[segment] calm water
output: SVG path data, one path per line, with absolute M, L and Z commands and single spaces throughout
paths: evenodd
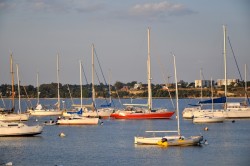
M 12 161 L 15 166 L 50 166 L 61 165 L 65 166 L 98 165 L 130 165 L 142 166 L 165 165 L 233 165 L 250 165 L 250 119 L 236 119 L 234 124 L 231 119 L 221 124 L 194 124 L 189 120 L 181 120 L 181 131 L 184 136 L 196 135 L 201 133 L 208 141 L 209 145 L 204 145 L 200 147 L 171 147 L 163 148 L 156 146 L 137 146 L 133 144 L 134 136 L 141 136 L 145 135 L 145 130 L 175 130 L 177 126 L 175 117 L 169 120 L 103 120 L 104 124 L 95 126 L 45 126 L 44 131 L 40 136 L 30 137 L 4 137 L 0 138 L 0 164 Z M 160 99 L 153 100 L 155 107 L 170 107 L 171 103 L 170 100 Z M 198 101 L 196 100 L 183 100 L 180 100 L 180 110 L 187 106 L 187 103 Z M 42 103 L 50 104 L 55 103 L 55 100 L 41 100 Z M 41 123 L 49 119 L 49 117 L 37 119 Z M 62 138 L 57 135 L 63 131 L 67 136 Z M 135 102 L 147 103 L 145 99 L 138 99 Z M 37 123 L 33 116 L 28 123 Z M 65 100 L 65 108 L 70 104 L 70 100 Z M 209 131 L 205 131 L 202 129 L 208 125 Z M 123 100 L 124 104 L 130 102 L 130 100 Z M 118 100 L 115 100 L 116 105 L 119 107 Z M 22 100 L 23 109 L 26 105 Z

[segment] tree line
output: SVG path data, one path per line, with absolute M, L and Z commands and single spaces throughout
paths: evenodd
M 117 97 L 123 98 L 130 97 L 128 98 L 134 97 L 132 98 L 141 97 L 147 97 L 148 93 L 147 88 L 147 84 L 142 84 L 142 87 L 139 89 L 134 89 L 134 85 L 138 83 L 135 81 L 124 83 L 117 81 L 114 85 L 110 85 L 111 91 L 109 91 L 109 86 L 102 83 L 95 85 L 96 97 L 108 98 L 111 95 L 112 98 L 119 98 Z M 179 92 L 179 98 L 197 97 L 196 98 L 201 96 L 201 88 L 195 88 L 192 86 L 186 86 L 189 85 L 193 85 L 183 81 L 178 82 Z M 175 97 L 175 84 L 168 84 L 168 90 L 163 88 L 163 84 L 152 84 L 152 97 Z M 65 98 L 69 98 L 71 97 L 76 98 L 80 98 L 81 94 L 80 93 L 80 85 L 75 85 L 77 84 L 72 85 L 64 84 L 66 85 L 59 84 L 60 97 Z M 39 87 L 39 98 L 57 98 L 58 94 L 58 83 L 51 83 L 49 84 L 41 84 Z M 38 88 L 31 85 L 21 86 L 20 91 L 21 97 L 37 98 L 38 94 Z M 245 91 L 244 90 L 244 84 L 240 84 L 236 86 L 232 85 L 228 86 L 228 92 L 234 93 L 235 97 L 244 96 Z M 10 98 L 12 95 L 12 86 L 7 84 L 2 84 L 0 87 L 0 93 L 3 98 Z M 84 98 L 92 98 L 92 84 L 82 85 L 83 90 L 82 94 Z M 211 88 L 204 88 L 202 93 L 203 97 L 211 97 Z M 222 94 L 216 92 L 220 91 L 224 91 L 224 87 L 214 88 L 213 93 L 216 96 L 221 96 Z M 14 85 L 14 93 L 17 98 L 17 85 Z M 248 86 L 250 85 L 250 82 L 247 82 Z M 122 89 L 127 86 L 126 90 Z

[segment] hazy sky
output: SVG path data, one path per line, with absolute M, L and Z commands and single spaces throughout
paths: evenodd
M 22 85 L 36 84 L 36 73 L 39 72 L 40 84 L 56 82 L 56 54 L 60 53 L 60 83 L 79 84 L 79 60 L 82 60 L 89 82 L 91 81 L 91 43 L 95 44 L 96 52 L 107 80 L 110 69 L 112 83 L 120 81 L 125 83 L 135 81 L 146 83 L 147 41 L 147 27 L 151 27 L 151 63 L 153 83 L 165 83 L 162 72 L 173 83 L 173 60 L 172 51 L 176 56 L 178 80 L 190 82 L 200 78 L 199 72 L 202 67 L 205 79 L 217 79 L 224 78 L 223 47 L 223 24 L 227 25 L 227 31 L 242 74 L 244 77 L 244 64 L 248 65 L 250 70 L 250 2 L 245 0 L 141 0 L 21 0 L 0 0 L 0 84 L 10 83 L 10 69 L 9 65 L 10 49 L 13 53 L 14 63 L 18 63 Z M 240 78 L 238 73 L 229 44 L 227 44 L 228 62 L 228 78 Z

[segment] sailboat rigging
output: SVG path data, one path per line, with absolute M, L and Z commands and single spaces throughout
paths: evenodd
M 80 108 L 79 112 L 71 114 L 70 113 L 70 117 L 66 118 L 65 117 L 58 119 L 57 124 L 60 125 L 97 125 L 99 121 L 99 118 L 92 118 L 83 116 L 83 110 L 82 112 L 83 107 L 82 98 L 82 72 L 81 74 L 82 68 L 82 64 L 80 60 L 79 64 L 80 62 L 80 85 L 81 97 L 81 101 Z
M 111 108 L 97 109 L 96 102 L 95 81 L 94 77 L 95 73 L 95 62 L 94 58 L 95 50 L 94 44 L 92 44 L 91 48 L 92 56 L 91 54 L 92 62 L 92 104 L 89 106 L 83 105 L 87 108 L 85 109 L 83 111 L 83 116 L 88 117 L 96 117 L 105 118 L 109 118 L 113 111 L 113 109 Z M 79 106 L 75 105 L 75 106 L 79 108 Z M 86 109 L 88 108 L 92 108 L 90 109 Z M 80 108 L 82 108 L 81 106 Z
M 172 111 L 169 111 L 165 109 L 159 109 L 153 110 L 152 107 L 152 99 L 151 80 L 151 69 L 150 50 L 150 29 L 149 27 L 147 31 L 148 39 L 147 46 L 148 46 L 147 65 L 147 73 L 148 93 L 148 100 L 147 104 L 123 104 L 130 107 L 127 107 L 130 109 L 126 110 L 117 110 L 116 112 L 112 113 L 110 117 L 112 118 L 119 119 L 168 119 L 176 112 Z M 138 110 L 138 106 L 141 107 L 147 107 L 147 109 L 143 108 L 139 108 Z
M 12 84 L 11 88 L 12 90 L 11 94 L 12 98 L 12 105 L 11 109 L 7 111 L 8 113 L 5 112 L 0 114 L 0 121 L 27 121 L 29 118 L 29 114 L 23 113 L 22 114 L 20 110 L 19 109 L 17 113 L 13 112 L 15 111 L 15 96 L 14 81 L 14 77 L 13 62 L 13 58 L 12 53 L 11 51 L 10 58 L 10 66 L 11 80 Z
M 57 79 L 58 89 L 57 87 L 58 91 L 58 100 L 56 104 L 57 109 L 51 108 L 44 108 L 46 107 L 41 104 L 40 105 L 39 95 L 40 97 L 39 86 L 39 76 L 37 73 L 37 105 L 35 109 L 30 108 L 26 111 L 29 113 L 33 116 L 58 116 L 62 115 L 62 111 L 60 109 L 60 96 L 59 79 L 59 53 L 57 56 Z
M 0 121 L 0 137 L 7 136 L 32 136 L 37 135 L 42 133 L 43 127 L 44 126 L 39 125 L 35 125 L 31 126 L 24 124 L 26 123 L 18 122 L 6 122 Z M 18 106 L 19 104 L 18 112 L 21 113 L 21 109 L 20 90 L 19 71 L 19 68 L 17 63 L 16 68 L 17 68 L 17 72 L 18 90 Z
M 177 133 L 177 135 L 173 135 L 160 137 L 134 137 L 134 143 L 136 144 L 147 145 L 151 145 L 170 146 L 183 146 L 200 145 L 202 140 L 203 140 L 203 136 L 193 136 L 185 138 L 185 137 L 181 135 L 180 125 L 179 110 L 179 101 L 178 92 L 177 73 L 176 68 L 175 55 L 173 55 L 174 61 L 175 80 L 176 96 L 176 105 L 177 123 L 177 130 L 175 131 L 147 131 L 145 132 L 162 133 Z

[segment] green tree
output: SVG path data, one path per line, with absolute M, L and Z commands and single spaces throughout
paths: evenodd
M 116 82 L 114 85 L 118 91 L 119 90 L 122 88 L 123 88 L 124 84 L 124 83 L 117 81 Z

